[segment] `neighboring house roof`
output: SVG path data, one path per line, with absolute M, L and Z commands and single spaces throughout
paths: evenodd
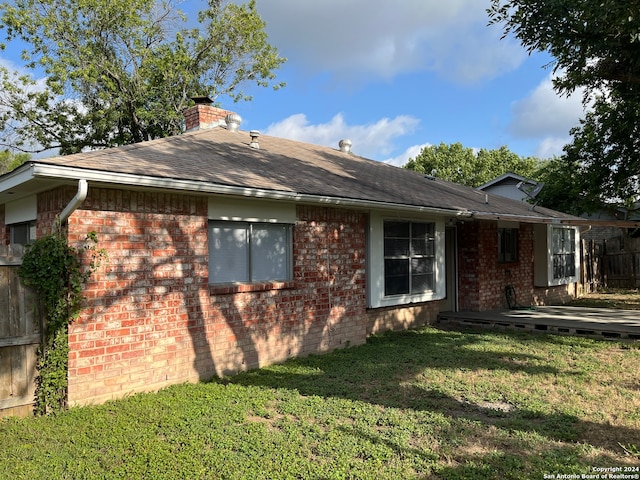
M 171 137 L 110 149 L 31 161 L 14 171 L 0 178 L 0 201 L 9 201 L 8 191 L 38 191 L 55 179 L 75 180 L 80 179 L 129 188 L 152 187 L 192 191 L 287 199 L 298 201 L 426 211 L 481 218 L 512 217 L 521 221 L 538 222 L 572 221 L 578 218 L 551 210 L 538 208 L 533 211 L 529 205 L 438 179 L 431 179 L 421 174 L 326 147 L 264 135 L 258 137 L 259 148 L 251 148 L 249 132 L 232 132 L 220 126 Z
M 484 190 L 490 187 L 503 184 L 510 185 L 516 185 L 521 182 L 533 185 L 537 185 L 537 182 L 534 181 L 513 173 L 512 172 L 508 172 L 501 175 L 478 187 L 476 187 L 480 190 Z
M 535 181 L 510 172 L 508 172 L 478 187 L 477 189 L 516 200 L 526 201 L 530 198 L 525 191 L 533 191 L 539 183 Z M 523 190 L 517 187 L 522 184 L 524 186 Z

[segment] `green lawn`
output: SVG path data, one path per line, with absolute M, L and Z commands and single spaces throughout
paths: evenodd
M 155 394 L 134 395 L 124 400 L 93 407 L 76 408 L 58 416 L 0 420 L 0 478 L 79 479 L 396 479 L 419 478 L 468 479 L 542 479 L 546 475 L 592 474 L 594 467 L 634 469 L 640 462 L 640 345 L 540 334 L 447 331 L 429 328 L 374 337 L 366 345 L 297 360 L 209 383 L 174 386 Z

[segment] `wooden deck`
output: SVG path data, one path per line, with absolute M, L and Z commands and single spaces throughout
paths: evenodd
M 572 307 L 564 306 L 541 306 L 530 309 L 521 309 L 479 312 L 441 312 L 438 317 L 438 325 L 445 327 L 480 327 L 502 329 L 510 329 L 592 337 L 607 339 L 618 339 L 640 341 L 640 310 L 625 310 L 601 308 Z

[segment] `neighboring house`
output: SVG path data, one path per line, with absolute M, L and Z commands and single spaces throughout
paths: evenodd
M 635 221 L 640 220 L 637 206 L 630 210 L 620 207 L 616 207 L 609 211 L 602 210 L 591 214 L 585 214 L 580 217 L 587 219 L 588 228 L 583 230 L 581 237 L 586 240 L 592 240 L 600 245 L 612 239 L 618 239 L 628 233 L 633 234 L 639 230 L 633 226 L 630 230 L 624 226 L 623 221 Z M 478 187 L 479 190 L 501 196 L 530 203 L 530 208 L 533 208 L 532 199 L 540 189 L 544 188 L 544 184 L 535 181 L 510 172 L 508 172 Z
M 0 178 L 0 244 L 27 242 L 50 231 L 57 215 L 61 217 L 71 244 L 79 244 L 93 230 L 110 259 L 93 275 L 86 290 L 86 305 L 78 321 L 69 327 L 69 404 L 96 402 L 177 383 L 204 379 L 364 342 L 371 333 L 435 323 L 439 311 L 505 309 L 505 286 L 515 286 L 520 304 L 562 303 L 575 295 L 579 270 L 578 227 L 585 220 L 490 194 L 354 155 L 345 141 L 336 149 L 250 133 L 219 125 L 229 112 L 198 104 L 185 113 L 189 133 L 123 147 L 31 161 Z
M 478 187 L 478 190 L 516 200 L 525 201 L 529 200 L 532 194 L 535 194 L 536 188 L 541 188 L 539 183 L 535 181 L 510 172 L 508 172 Z

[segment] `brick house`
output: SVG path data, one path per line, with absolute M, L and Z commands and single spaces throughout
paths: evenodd
M 57 215 L 62 219 L 70 242 L 81 242 L 89 231 L 95 231 L 110 260 L 92 278 L 86 290 L 86 305 L 79 320 L 70 326 L 69 399 L 70 405 L 101 401 L 182 382 L 200 380 L 274 363 L 293 357 L 364 343 L 371 333 L 435 323 L 439 311 L 505 309 L 505 286 L 514 285 L 522 304 L 561 303 L 575 294 L 579 270 L 577 249 L 579 234 L 575 217 L 482 192 L 353 155 L 346 141 L 337 150 L 238 130 L 235 116 L 205 104 L 186 111 L 187 134 L 112 149 L 31 161 L 0 178 L 0 244 L 23 243 L 49 232 Z

